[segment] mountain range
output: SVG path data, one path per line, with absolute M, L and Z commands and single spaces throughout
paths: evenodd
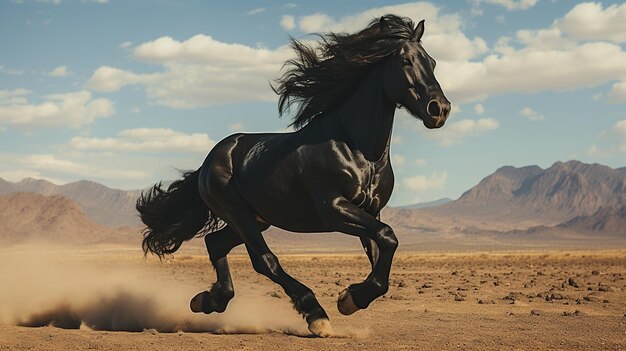
M 541 238 L 555 233 L 566 236 L 572 234 L 590 237 L 626 237 L 626 167 L 615 169 L 597 164 L 587 164 L 577 161 L 555 162 L 547 170 L 536 166 L 517 167 L 509 166 L 501 167 L 455 200 L 445 199 L 399 208 L 384 208 L 381 218 L 394 228 L 402 243 L 415 243 L 436 238 L 461 238 L 468 236 L 501 234 L 507 236 Z M 13 241 L 38 235 L 54 240 L 64 240 L 77 243 L 100 242 L 139 242 L 138 228 L 142 226 L 133 207 L 140 192 L 113 189 L 90 181 L 81 181 L 59 186 L 44 180 L 27 179 L 14 183 L 0 179 L 0 237 Z M 331 234 L 315 235 L 294 235 L 274 228 L 267 233 L 268 242 L 277 242 L 296 247 L 303 241 L 315 246 L 355 244 L 351 238 Z
M 590 216 L 603 207 L 612 208 L 620 208 L 626 206 L 626 167 L 615 169 L 599 164 L 587 164 L 577 161 L 557 162 L 547 169 L 543 169 L 537 166 L 530 166 L 518 168 L 510 166 L 501 167 L 492 174 L 486 177 L 475 186 L 467 191 L 457 200 L 436 208 L 437 212 L 444 213 L 448 216 L 455 216 L 493 222 L 505 222 L 527 226 L 545 224 L 555 225 L 578 216 Z
M 84 180 L 63 185 L 56 185 L 48 181 L 28 178 L 16 183 L 6 181 L 0 178 L 0 195 L 8 194 L 18 192 L 26 192 L 49 196 L 56 195 L 61 195 L 75 202 L 82 211 L 97 223 L 109 227 L 132 226 L 138 226 L 141 224 L 135 209 L 135 202 L 140 193 L 140 190 L 130 191 L 112 189 L 98 183 Z
M 4 243 L 39 242 L 53 243 L 67 245 L 78 245 L 100 243 L 128 243 L 138 244 L 141 237 L 137 229 L 125 228 L 114 229 L 95 223 L 92 219 L 85 215 L 75 202 L 66 197 L 58 195 L 47 196 L 31 193 L 18 192 L 7 195 L 0 196 L 0 241 Z

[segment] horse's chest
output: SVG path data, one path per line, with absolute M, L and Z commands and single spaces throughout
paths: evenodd
M 368 165 L 368 167 L 361 168 L 357 180 L 357 184 L 351 202 L 357 206 L 371 213 L 377 213 L 388 200 L 387 192 L 384 186 L 385 173 L 373 165 Z

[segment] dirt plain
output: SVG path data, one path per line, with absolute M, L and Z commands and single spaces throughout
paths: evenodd
M 153 257 L 144 258 L 137 248 L 106 247 L 62 249 L 15 247 L 0 250 L 0 350 L 342 350 L 434 350 L 451 349 L 474 350 L 626 350 L 626 249 L 465 252 L 399 252 L 394 261 L 389 292 L 364 310 L 349 316 L 341 316 L 335 306 L 338 293 L 349 284 L 361 281 L 369 272 L 369 264 L 363 253 L 306 254 L 282 253 L 278 256 L 286 270 L 311 288 L 329 314 L 337 336 L 326 339 L 311 337 L 303 320 L 292 310 L 290 302 L 280 287 L 254 272 L 247 257 L 237 252 L 229 260 L 237 294 L 225 313 L 218 315 L 193 315 L 188 308 L 189 299 L 196 293 L 209 287 L 215 278 L 207 257 L 200 249 L 187 249 L 161 262 Z

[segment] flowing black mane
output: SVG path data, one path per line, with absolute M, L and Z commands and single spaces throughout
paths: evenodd
M 278 106 L 281 115 L 295 105 L 299 106 L 290 126 L 300 129 L 315 118 L 327 112 L 336 106 L 352 92 L 369 66 L 398 51 L 407 41 L 412 39 L 414 26 L 412 20 L 393 15 L 385 15 L 379 20 L 373 20 L 366 28 L 355 34 L 337 33 L 320 34 L 315 47 L 291 38 L 291 45 L 298 57 L 285 63 L 286 70 L 273 89 L 280 96 Z

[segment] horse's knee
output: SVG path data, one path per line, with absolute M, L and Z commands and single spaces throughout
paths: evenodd
M 377 231 L 376 236 L 376 242 L 380 249 L 382 250 L 395 251 L 398 246 L 398 241 L 392 228 L 385 224 L 382 228 Z
M 279 278 L 283 271 L 280 265 L 277 257 L 273 253 L 269 252 L 264 254 L 251 256 L 252 260 L 252 264 L 255 271 L 268 277 L 272 280 L 280 279 Z

